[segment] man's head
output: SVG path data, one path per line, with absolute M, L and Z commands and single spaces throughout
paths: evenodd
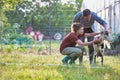
M 73 32 L 80 34 L 83 34 L 84 32 L 84 28 L 82 24 L 80 23 L 73 23 L 71 26 Z
M 91 11 L 89 9 L 85 9 L 84 11 L 83 9 L 83 15 L 84 19 L 88 20 L 89 21 L 91 17 Z

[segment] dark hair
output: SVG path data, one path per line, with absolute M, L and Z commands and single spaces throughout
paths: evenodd
M 82 27 L 84 26 L 80 23 L 74 23 L 71 25 L 71 29 L 73 30 L 70 30 L 76 32 L 78 30 Z
M 85 9 L 84 11 L 83 9 L 83 16 L 87 16 L 91 14 L 91 11 L 89 9 Z

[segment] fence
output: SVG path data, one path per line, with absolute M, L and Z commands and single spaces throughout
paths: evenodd
M 91 0 L 91 3 L 89 3 L 89 0 L 85 0 L 83 1 L 84 5 L 82 6 L 83 9 L 85 8 L 88 8 L 94 11 L 98 14 L 98 16 L 99 16 L 102 18 L 107 22 L 109 28 L 111 28 L 111 31 L 112 33 L 119 33 L 120 32 L 120 22 L 119 21 L 120 21 L 120 18 L 119 17 L 120 17 L 120 0 L 110 0 L 110 1 L 109 0 L 101 0 L 101 1 L 98 1 L 98 0 Z M 60 44 L 60 40 L 68 33 L 70 32 L 70 27 L 67 28 L 54 28 L 53 26 L 51 26 L 53 24 L 49 23 L 48 28 L 40 28 L 40 31 L 44 34 L 46 35 L 44 36 L 44 40 L 47 40 L 50 43 L 48 44 L 48 50 L 50 55 L 51 54 L 51 51 L 54 51 L 51 49 L 53 47 L 52 44 L 54 44 L 54 41 L 51 40 L 55 40 L 56 41 L 57 40 L 58 41 L 58 44 Z M 62 38 L 60 38 L 60 40 L 55 39 L 56 34 L 59 33 L 62 36 Z M 96 23 L 95 22 L 96 26 L 102 26 Z M 97 27 L 97 30 L 99 30 L 100 29 L 100 27 Z M 94 6 L 93 4 L 96 3 L 96 5 Z M 84 3 L 84 1 L 87 1 Z M 92 1 L 95 3 L 92 3 Z M 87 3 L 89 3 L 88 6 Z M 92 5 L 89 4 L 92 4 Z M 84 6 L 84 8 L 83 7 Z M 91 7 L 91 6 L 93 6 Z M 96 3 L 97 2 L 97 3 Z M 86 5 L 87 5 L 87 6 Z M 64 10 L 63 11 L 64 11 Z M 76 11 L 75 11 L 76 12 Z M 59 50 L 59 49 L 58 50 Z

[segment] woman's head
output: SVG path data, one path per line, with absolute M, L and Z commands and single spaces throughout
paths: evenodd
M 80 23 L 73 23 L 71 26 L 73 32 L 81 34 L 85 33 L 84 32 L 84 28 L 82 24 Z

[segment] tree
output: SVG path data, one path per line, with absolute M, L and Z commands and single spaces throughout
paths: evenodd
M 16 5 L 20 2 L 23 2 L 25 0 L 0 0 L 0 21 L 5 22 L 3 23 L 7 22 L 7 18 L 4 13 L 5 11 L 9 11 L 14 10 L 16 9 Z
M 73 0 L 71 0 L 67 3 L 64 3 L 64 4 L 59 0 L 41 0 L 41 2 L 39 1 L 35 1 L 36 0 L 32 1 L 28 1 L 20 2 L 18 3 L 15 11 L 6 11 L 6 15 L 8 19 L 8 22 L 12 24 L 14 23 L 18 23 L 23 26 L 21 27 L 24 29 L 25 29 L 30 25 L 32 25 L 36 30 L 39 29 L 43 29 L 42 31 L 45 32 L 47 31 L 44 31 L 44 28 L 48 28 L 48 26 L 51 26 L 51 28 L 57 28 L 57 30 L 52 29 L 53 33 L 55 31 L 59 31 L 60 29 L 58 28 L 64 29 L 62 28 L 67 28 L 68 26 L 69 30 L 71 28 L 69 28 L 72 22 L 72 20 L 74 16 L 75 13 L 80 10 L 81 2 L 83 0 L 75 0 L 73 4 L 71 1 Z
M 16 5 L 20 2 L 23 2 L 25 0 L 0 0 L 0 8 L 6 10 L 15 10 L 16 9 Z

